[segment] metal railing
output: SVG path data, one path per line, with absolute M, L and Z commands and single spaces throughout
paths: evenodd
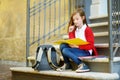
M 27 17 L 26 21 L 27 23 L 26 27 L 27 25 L 26 32 L 26 56 L 27 66 L 29 65 L 27 57 L 28 58 L 32 52 L 33 51 L 30 51 L 34 49 L 35 46 L 35 49 L 36 49 L 37 46 L 41 44 L 46 43 L 46 41 L 54 36 L 58 36 L 58 37 L 62 34 L 64 33 L 62 32 L 65 28 L 67 26 L 66 24 L 68 23 L 70 16 L 70 14 L 76 9 L 74 8 L 78 8 L 79 4 L 80 1 L 84 1 L 82 0 L 27 0 Z M 32 46 L 34 46 L 33 48 Z
M 109 44 L 110 58 L 109 56 L 110 64 L 110 71 L 113 72 L 114 72 L 114 67 L 115 67 L 113 63 L 114 61 L 113 62 L 114 58 L 115 57 L 116 57 L 120 56 L 120 52 L 119 54 L 120 50 L 120 3 L 119 5 L 120 1 L 120 0 L 108 0 L 108 10 L 109 24 Z
M 76 7 L 79 7 L 79 2 L 82 1 L 84 2 L 84 0 L 33 0 L 27 0 L 27 16 L 26 23 L 27 21 L 26 36 L 26 61 L 27 66 L 29 65 L 27 57 L 28 58 L 30 55 L 32 49 L 33 51 L 33 47 L 31 46 L 35 45 L 35 47 L 36 47 L 42 43 L 45 43 L 47 39 L 49 39 L 54 36 L 60 36 L 62 34 L 62 30 L 64 30 L 69 20 L 70 16 L 70 14 L 74 11 Z M 110 54 L 109 56 L 110 72 L 114 72 L 114 69 L 113 58 L 117 56 L 120 56 L 120 22 L 120 0 L 108 0 L 108 9 L 109 27 L 109 48 Z

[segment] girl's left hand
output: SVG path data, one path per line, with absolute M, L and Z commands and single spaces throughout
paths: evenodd
M 79 46 L 75 45 L 68 45 L 72 48 L 79 48 Z

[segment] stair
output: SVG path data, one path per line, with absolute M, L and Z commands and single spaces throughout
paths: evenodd
M 114 62 L 113 65 L 114 63 L 115 72 L 113 73 L 110 72 L 110 68 L 109 65 L 110 67 L 109 60 L 109 47 L 108 40 L 109 42 L 108 35 L 108 27 L 107 16 L 100 16 L 102 17 L 98 17 L 96 18 L 94 17 L 90 18 L 91 22 L 92 23 L 88 25 L 92 28 L 92 29 L 94 33 L 95 39 L 95 46 L 99 54 L 99 55 L 103 55 L 106 57 L 99 58 L 99 56 L 95 58 L 84 58 L 83 60 L 89 67 L 91 71 L 90 72 L 82 73 L 75 73 L 75 71 L 70 70 L 62 71 L 64 72 L 50 71 L 41 71 L 39 72 L 35 71 L 30 67 L 14 67 L 10 68 L 11 71 L 13 76 L 13 80 L 40 80 L 38 79 L 43 80 L 54 80 L 52 79 L 59 80 L 81 80 L 83 79 L 88 80 L 92 79 L 93 80 L 119 80 L 120 78 L 119 79 L 120 73 L 119 74 L 120 70 L 119 68 L 120 64 L 120 57 L 114 57 L 113 62 Z M 28 57 L 29 62 L 33 64 L 35 59 L 35 55 L 33 56 Z M 68 39 L 68 37 L 67 35 L 63 35 L 62 38 L 64 39 Z M 58 49 L 59 49 L 59 45 L 52 45 Z M 73 62 L 74 67 L 76 68 L 76 67 Z
M 95 44 L 96 49 L 97 49 L 98 53 L 101 53 L 100 55 L 104 55 L 107 56 L 107 54 L 105 55 L 105 53 L 102 53 L 104 51 L 104 52 L 108 52 L 108 47 L 110 46 L 107 43 L 104 43 L 104 44 Z M 30 63 L 32 63 L 31 65 L 33 65 L 35 60 L 35 55 L 28 57 L 28 60 Z M 56 49 L 59 50 L 59 45 L 53 45 Z M 96 62 L 97 62 L 97 59 L 96 59 Z M 106 62 L 108 61 L 108 58 Z M 101 52 L 102 51 L 102 52 Z M 98 62 L 99 62 L 99 61 Z
M 99 54 L 99 55 L 103 55 L 106 57 L 102 58 L 95 58 L 91 60 L 92 59 L 87 60 L 89 59 L 84 59 L 84 62 L 90 67 L 91 71 L 98 72 L 110 72 L 108 66 L 109 68 L 109 57 L 108 59 L 109 53 L 109 47 L 108 40 L 109 42 L 108 37 L 108 27 L 107 16 L 100 16 L 102 17 L 98 16 L 100 17 L 92 17 L 90 18 L 91 24 L 88 25 L 92 28 L 92 29 L 94 33 L 95 39 L 95 46 Z M 28 57 L 28 59 L 31 63 L 31 60 L 34 61 L 35 57 L 31 56 L 32 57 Z M 68 35 L 64 35 L 63 34 L 62 39 L 68 39 Z M 115 61 L 117 58 L 117 61 L 120 61 L 120 57 L 115 57 Z M 59 49 L 59 45 L 54 45 L 54 48 L 55 46 L 58 50 Z
M 94 72 L 78 73 L 77 73 L 74 71 L 68 70 L 60 72 L 50 70 L 42 71 L 38 71 L 40 72 L 35 71 L 30 67 L 13 67 L 9 69 L 12 71 L 12 76 L 13 74 L 12 80 L 115 80 L 119 79 L 119 75 L 116 73 L 108 73 Z

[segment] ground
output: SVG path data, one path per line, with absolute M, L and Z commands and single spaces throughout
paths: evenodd
M 0 65 L 0 80 L 11 80 L 12 75 L 9 69 L 11 67 L 9 65 L 1 64 Z
M 12 79 L 12 74 L 10 70 L 10 67 L 15 67 L 22 66 L 26 66 L 26 62 L 22 62 L 14 61 L 0 60 L 0 80 L 12 80 L 11 77 Z

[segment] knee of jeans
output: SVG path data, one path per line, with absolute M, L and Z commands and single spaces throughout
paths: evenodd
M 62 51 L 63 55 L 68 55 L 69 51 L 68 48 L 64 48 Z
M 64 43 L 60 44 L 60 50 L 62 50 L 66 45 L 67 44 Z

